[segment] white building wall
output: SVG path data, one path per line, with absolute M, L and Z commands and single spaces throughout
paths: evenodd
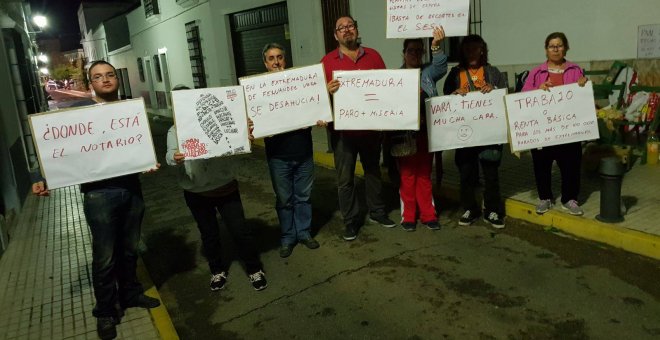
M 136 90 L 142 86 L 138 76 L 137 61 L 134 51 L 129 45 L 127 48 L 123 48 L 117 51 L 109 51 L 108 62 L 113 65 L 116 69 L 127 68 L 129 76 L 129 80 L 132 98 L 140 98 L 140 92 Z

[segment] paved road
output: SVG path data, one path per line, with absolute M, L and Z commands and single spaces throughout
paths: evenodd
M 312 251 L 299 246 L 287 260 L 279 258 L 277 252 L 279 234 L 272 190 L 262 149 L 256 148 L 252 155 L 240 156 L 240 186 L 248 220 L 256 229 L 269 284 L 266 290 L 257 292 L 252 289 L 239 263 L 232 265 L 227 288 L 214 294 L 208 290 L 209 272 L 200 251 L 199 235 L 174 179 L 174 171 L 165 165 L 158 173 L 142 176 L 147 208 L 143 236 L 146 246 L 145 263 L 165 302 L 182 339 L 253 339 L 257 338 L 326 339 L 367 338 L 408 339 L 660 339 L 660 263 L 516 221 L 509 221 L 506 229 L 500 232 L 490 229 L 482 222 L 470 227 L 457 227 L 458 208 L 441 202 L 445 227 L 436 233 L 422 228 L 412 233 L 370 225 L 363 227 L 357 240 L 349 243 L 340 238 L 342 227 L 337 210 L 334 171 L 317 167 L 313 197 L 314 225 L 321 248 Z M 159 121 L 152 124 L 156 148 L 161 159 L 164 152 L 165 132 L 169 124 Z M 391 191 L 387 201 L 396 209 L 396 196 Z M 233 254 L 230 242 L 224 252 Z
M 49 90 L 47 91 L 50 96 L 53 99 L 48 101 L 49 107 L 51 110 L 57 108 L 65 108 L 69 107 L 76 102 L 83 100 L 86 98 L 91 98 L 91 94 L 84 94 L 80 92 L 76 91 L 72 91 L 60 89 L 61 90 Z

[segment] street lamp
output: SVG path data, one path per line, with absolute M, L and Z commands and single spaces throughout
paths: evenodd
M 41 15 L 36 15 L 33 17 L 33 21 L 35 25 L 41 29 L 45 28 L 47 26 L 48 22 L 47 18 L 45 16 Z
M 49 74 L 49 70 L 48 69 L 44 67 L 45 68 L 42 68 L 39 70 L 42 74 L 47 75 Z
M 48 63 L 49 60 L 47 55 L 46 55 L 42 53 L 38 56 L 38 60 L 42 62 L 43 63 Z

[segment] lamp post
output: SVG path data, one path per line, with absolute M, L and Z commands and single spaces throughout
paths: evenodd
M 33 23 L 38 27 L 41 29 L 45 28 L 48 24 L 48 21 L 46 17 L 42 15 L 37 15 L 33 16 Z

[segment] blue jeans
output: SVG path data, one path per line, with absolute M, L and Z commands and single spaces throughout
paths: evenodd
M 116 304 L 127 305 L 143 293 L 143 288 L 138 281 L 136 273 L 141 224 L 144 213 L 144 202 L 141 194 L 122 189 L 104 189 L 87 192 L 84 196 L 84 213 L 92 235 L 92 278 L 96 305 L 93 311 L 95 317 L 117 316 Z
M 271 179 L 276 196 L 276 208 L 281 228 L 281 245 L 294 245 L 298 240 L 311 238 L 311 219 L 312 215 L 311 198 L 311 191 L 314 179 L 314 168 L 313 157 L 311 156 L 298 160 L 284 160 L 276 158 L 270 158 L 268 161 L 270 171 Z

